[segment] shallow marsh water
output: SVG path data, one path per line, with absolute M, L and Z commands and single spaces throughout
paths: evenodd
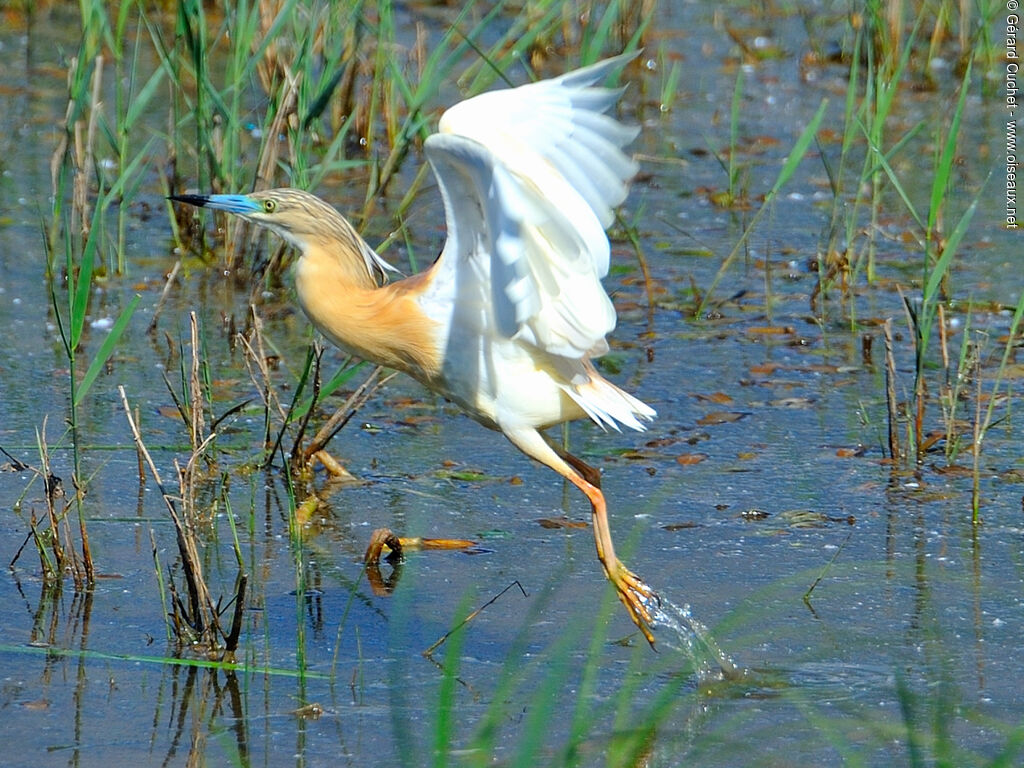
M 913 357 L 897 287 L 920 293 L 921 254 L 902 236 L 912 225 L 895 193 L 886 205 L 875 284 L 860 280 L 846 305 L 833 292 L 822 321 L 810 309 L 818 276 L 810 265 L 827 233 L 830 192 L 823 164 L 812 152 L 716 289 L 710 314 L 693 319 L 691 285 L 706 291 L 752 212 L 716 207 L 707 197 L 725 186 L 725 172 L 709 150 L 728 146 L 730 100 L 736 80 L 736 42 L 711 4 L 662 4 L 654 42 L 686 71 L 672 111 L 652 108 L 665 70 L 629 73 L 628 109 L 645 127 L 635 146 L 643 169 L 622 217 L 637 222 L 657 301 L 651 312 L 629 245 L 614 242 L 616 267 L 607 283 L 620 311 L 609 375 L 656 408 L 660 416 L 647 434 L 606 434 L 586 424 L 572 428 L 571 445 L 603 470 L 616 539 L 629 565 L 674 603 L 687 604 L 749 677 L 740 684 L 700 688 L 685 653 L 648 650 L 604 584 L 587 528 L 550 527 L 552 520 L 588 518 L 580 495 L 410 381 L 393 379 L 334 440 L 333 450 L 365 484 L 333 490 L 318 480 L 324 502 L 294 537 L 288 495 L 279 472 L 250 469 L 262 440 L 260 416 L 243 415 L 220 440 L 204 556 L 215 594 L 230 593 L 236 569 L 225 515 L 235 515 L 251 590 L 237 672 L 171 663 L 151 550 L 151 534 L 165 564 L 174 560 L 174 534 L 153 484 L 140 487 L 136 454 L 116 390 L 123 384 L 161 469 L 188 454 L 160 373 L 179 370 L 167 342 L 186 344 L 188 311 L 199 313 L 217 413 L 255 394 L 225 317 L 243 323 L 250 292 L 211 267 L 191 261 L 170 296 L 155 337 L 145 333 L 175 254 L 156 181 L 142 194 L 128 238 L 128 273 L 98 284 L 86 346 L 93 351 L 133 292 L 142 293 L 140 309 L 82 410 L 87 523 L 100 580 L 88 593 L 44 588 L 31 544 L 0 580 L 0 728 L 5 764 L 284 765 L 477 764 L 490 744 L 500 764 L 603 764 L 633 747 L 636 765 L 996 764 L 1018 760 L 1024 717 L 1024 569 L 1018 368 L 1011 366 L 1005 418 L 986 438 L 981 474 L 982 526 L 971 526 L 969 455 L 948 463 L 940 445 L 919 467 L 886 463 L 885 384 L 880 319 L 895 318 L 899 397 L 911 396 Z M 49 208 L 49 157 L 65 104 L 61 46 L 74 46 L 78 20 L 57 8 L 43 25 L 0 32 L 4 77 L 0 300 L 0 445 L 25 463 L 38 463 L 35 434 L 47 416 L 50 442 L 59 439 L 68 406 L 67 367 L 49 308 L 39 211 Z M 952 273 L 951 343 L 967 323 L 986 334 L 987 356 L 998 358 L 1024 285 L 1019 236 L 1003 229 L 1004 117 L 998 80 L 969 94 L 954 188 L 954 210 L 981 201 Z M 847 64 L 800 65 L 809 45 L 805 20 L 795 14 L 760 15 L 736 8 L 740 34 L 780 53 L 745 67 L 739 150 L 754 207 L 824 96 L 830 99 L 825 125 L 840 131 Z M 471 553 L 415 553 L 399 568 L 392 597 L 374 596 L 359 561 L 371 531 L 382 525 L 405 535 L 474 538 L 480 546 Z M 0 473 L 0 562 L 12 562 L 44 502 L 28 473 Z M 258 307 L 286 370 L 300 369 L 311 334 L 276 286 Z M 936 66 L 936 90 L 902 90 L 892 129 L 945 119 L 956 94 L 953 68 Z M 414 205 L 418 254 L 436 252 L 442 238 L 439 200 L 429 184 Z M 912 198 L 926 200 L 932 149 L 921 141 L 896 165 Z M 429 659 L 420 655 L 464 614 L 515 582 L 526 591 L 509 590 Z M 828 42 L 844 11 L 823 9 L 815 40 Z M 70 484 L 70 453 L 59 448 L 53 470 Z M 450 726 L 451 753 L 436 759 L 434 741 Z M 939 407 L 931 402 L 929 426 L 941 426 Z M 359 203 L 330 188 L 339 207 Z M 862 355 L 865 334 L 874 338 L 870 360 Z

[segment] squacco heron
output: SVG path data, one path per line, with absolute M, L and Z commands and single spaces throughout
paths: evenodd
M 622 150 L 640 132 L 606 114 L 622 93 L 599 85 L 628 59 L 627 54 L 548 80 L 479 95 L 449 108 L 423 146 L 442 193 L 448 236 L 439 258 L 424 272 L 389 283 L 386 276 L 393 270 L 333 207 L 301 189 L 277 189 L 246 194 L 176 195 L 172 200 L 231 213 L 275 232 L 299 252 L 293 275 L 299 304 L 317 329 L 345 352 L 406 373 L 459 406 L 478 423 L 502 433 L 525 454 L 554 470 L 581 490 L 590 502 L 598 558 L 632 619 L 653 646 L 653 613 L 659 603 L 658 595 L 616 557 L 598 471 L 545 438 L 543 429 L 585 417 L 606 428 L 643 430 L 656 411 L 601 376 L 591 361 L 608 350 L 606 336 L 615 328 L 616 312 L 600 281 L 609 270 L 610 246 L 605 232 L 638 167 Z

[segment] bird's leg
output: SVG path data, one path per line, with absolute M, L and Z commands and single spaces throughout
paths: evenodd
M 608 578 L 616 588 L 619 599 L 623 603 L 632 619 L 653 647 L 655 643 L 651 630 L 652 618 L 648 606 L 650 602 L 661 603 L 658 595 L 639 577 L 631 571 L 616 557 L 607 514 L 607 507 L 604 495 L 600 487 L 600 474 L 597 470 L 571 454 L 556 448 L 557 452 L 576 472 L 564 476 L 586 495 L 592 506 L 593 528 L 598 557 Z
M 607 514 L 607 505 L 600 487 L 600 475 L 597 470 L 571 454 L 549 444 L 539 432 L 531 430 L 518 432 L 505 432 L 511 441 L 527 454 L 548 466 L 571 482 L 586 495 L 592 506 L 593 527 L 598 557 L 607 577 L 615 587 L 620 600 L 624 605 L 631 618 L 653 647 L 655 642 L 651 629 L 653 621 L 649 606 L 653 602 L 657 605 L 660 601 L 657 594 L 616 557 Z

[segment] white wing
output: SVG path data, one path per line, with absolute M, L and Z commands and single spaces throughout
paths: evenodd
M 616 103 L 622 91 L 594 86 L 633 55 L 620 56 L 562 76 L 508 90 L 488 92 L 451 107 L 440 119 L 439 133 L 428 138 L 424 147 L 439 183 L 445 206 L 448 236 L 439 265 L 439 278 L 460 284 L 459 295 L 490 295 L 491 320 L 500 336 L 522 340 L 555 355 L 576 359 L 607 352 L 605 337 L 615 326 L 615 311 L 599 280 L 609 272 L 609 244 L 604 230 L 613 220 L 613 208 L 623 201 L 637 165 L 621 151 L 640 129 L 624 126 L 603 112 Z

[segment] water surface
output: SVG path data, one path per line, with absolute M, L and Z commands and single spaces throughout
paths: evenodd
M 652 309 L 628 242 L 614 241 L 615 268 L 607 283 L 621 314 L 608 375 L 659 410 L 649 433 L 607 434 L 586 423 L 572 428 L 571 447 L 602 469 L 616 540 L 630 566 L 673 602 L 686 605 L 748 676 L 741 684 L 701 687 L 686 653 L 648 650 L 601 578 L 589 529 L 540 524 L 561 518 L 587 522 L 585 502 L 575 490 L 407 379 L 391 380 L 334 441 L 333 450 L 364 484 L 338 489 L 315 479 L 324 501 L 295 536 L 282 473 L 252 469 L 262 438 L 262 418 L 249 411 L 218 442 L 203 555 L 215 594 L 230 594 L 236 570 L 226 515 L 234 514 L 250 589 L 238 672 L 171 663 L 150 540 L 165 568 L 176 559 L 173 531 L 153 483 L 140 487 L 137 460 L 116 387 L 124 385 L 162 472 L 187 455 L 187 438 L 160 374 L 179 375 L 173 345 L 187 345 L 188 312 L 199 313 L 217 413 L 256 394 L 229 324 L 244 325 L 250 290 L 192 260 L 165 306 L 156 336 L 145 332 L 175 258 L 158 184 L 146 184 L 128 238 L 128 273 L 98 283 L 85 347 L 92 352 L 133 292 L 143 295 L 137 315 L 82 410 L 85 510 L 100 581 L 90 592 L 45 587 L 31 543 L 0 580 L 0 726 L 7 764 L 429 764 L 449 695 L 456 721 L 447 765 L 490 761 L 478 746 L 490 743 L 500 763 L 603 765 L 635 740 L 644 744 L 635 765 L 747 765 L 900 764 L 944 754 L 956 765 L 988 765 L 1019 736 L 1024 709 L 1020 431 L 1015 407 L 1020 371 L 1011 366 L 1005 418 L 987 435 L 980 474 L 983 526 L 971 526 L 969 456 L 946 457 L 941 442 L 919 465 L 887 461 L 882 319 L 894 318 L 899 399 L 911 397 L 913 358 L 900 295 L 920 293 L 921 256 L 904 234 L 914 228 L 895 193 L 884 210 L 875 284 L 860 279 L 848 301 L 833 290 L 822 313 L 811 305 L 832 196 L 818 149 L 834 161 L 841 148 L 825 140 L 811 153 L 715 290 L 709 313 L 694 318 L 692 287 L 706 291 L 808 120 L 828 97 L 826 125 L 841 130 L 847 64 L 801 65 L 810 47 L 841 31 L 843 14 L 821 12 L 812 39 L 799 16 L 736 12 L 741 35 L 778 47 L 781 54 L 745 67 L 738 148 L 752 209 L 716 207 L 708 198 L 727 183 L 715 153 L 729 145 L 729 106 L 737 76 L 737 46 L 712 5 L 662 4 L 650 48 L 681 62 L 685 73 L 672 111 L 657 109 L 663 67 L 630 72 L 626 111 L 644 125 L 635 148 L 643 169 L 622 216 L 636 223 L 654 286 Z M 58 8 L 28 31 L 13 24 L 0 33 L 5 105 L 0 124 L 3 177 L 0 255 L 0 445 L 21 461 L 38 465 L 37 429 L 58 442 L 67 412 L 69 374 L 49 305 L 40 224 L 49 210 L 49 158 L 64 108 L 64 49 L 75 46 L 78 19 Z M 981 201 L 952 273 L 951 342 L 957 355 L 965 324 L 984 333 L 983 385 L 990 386 L 1024 282 L 1018 237 L 1002 228 L 1002 97 L 978 86 L 968 97 L 951 207 Z M 475 538 L 473 553 L 412 553 L 397 574 L 392 597 L 374 595 L 359 560 L 372 530 L 382 525 L 406 535 Z M 41 484 L 24 471 L 0 474 L 0 560 L 12 562 L 44 507 Z M 312 334 L 282 285 L 261 293 L 259 310 L 287 372 L 300 369 Z M 904 89 L 892 120 L 894 135 L 919 121 L 944 121 L 955 98 L 956 75 L 940 67 L 933 90 Z M 437 252 L 442 237 L 439 200 L 429 184 L 413 205 L 418 254 Z M 913 200 L 926 199 L 933 150 L 923 135 L 895 163 Z M 464 630 L 457 657 L 420 655 L 464 615 L 515 582 L 520 583 L 487 608 Z M 72 458 L 66 447 L 54 450 L 52 470 L 70 485 Z M 362 192 L 329 190 L 338 206 L 356 205 Z M 384 216 L 366 236 L 383 240 L 390 227 Z M 934 399 L 927 414 L 930 429 L 943 423 Z M 400 179 L 411 183 L 418 156 Z

